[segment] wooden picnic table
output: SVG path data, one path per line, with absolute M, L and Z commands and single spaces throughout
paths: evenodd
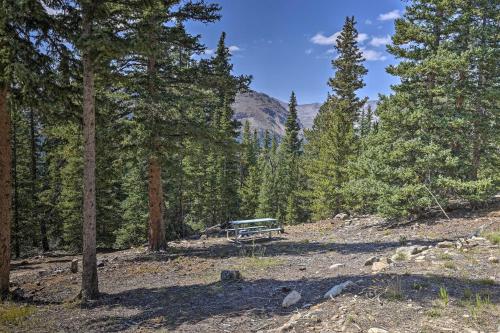
M 230 223 L 232 227 L 231 229 L 226 229 L 227 233 L 227 238 L 229 238 L 229 233 L 234 230 L 235 239 L 238 239 L 242 237 L 265 233 L 269 233 L 269 238 L 271 238 L 273 230 L 279 233 L 284 231 L 282 226 L 277 219 L 271 218 L 258 218 L 260 219 L 241 220 L 231 221 Z

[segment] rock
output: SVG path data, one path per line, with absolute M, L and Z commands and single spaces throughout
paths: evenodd
M 385 261 L 379 261 L 374 263 L 373 262 L 372 268 L 372 272 L 376 273 L 381 271 L 389 266 L 389 264 Z
M 496 257 L 492 256 L 488 258 L 488 262 L 493 263 L 499 263 L 499 259 Z
M 207 240 L 208 236 L 206 234 L 202 234 L 204 235 L 201 235 L 200 240 Z
M 242 279 L 241 273 L 239 271 L 233 270 L 225 270 L 221 271 L 221 281 L 237 281 Z
M 48 275 L 48 271 L 46 270 L 41 270 L 39 271 L 38 272 L 38 276 L 41 277 Z
M 77 273 L 78 271 L 78 259 L 73 259 L 71 262 L 71 264 L 70 269 L 72 273 Z
M 367 333 L 389 333 L 388 331 L 384 329 L 378 328 L 372 327 L 374 328 L 370 328 Z
M 336 217 L 333 218 L 337 219 L 342 220 L 347 220 L 349 216 L 348 214 L 344 213 L 340 213 L 334 216 Z
M 337 263 L 332 265 L 328 268 L 331 269 L 335 269 L 343 267 L 345 267 L 345 264 L 339 263 Z
M 450 241 L 442 241 L 444 242 L 440 242 L 435 245 L 439 248 L 450 248 L 454 247 L 454 243 Z
M 371 257 L 365 261 L 364 265 L 366 266 L 370 266 L 371 265 L 375 262 L 378 261 L 378 258 L 374 256 L 375 257 Z
M 343 283 L 336 285 L 330 289 L 326 294 L 325 292 L 324 298 L 331 298 L 336 296 L 343 292 L 343 290 L 349 287 L 349 286 L 356 285 L 351 281 L 350 280 Z
M 288 294 L 284 299 L 282 303 L 282 307 L 285 308 L 289 307 L 295 304 L 300 301 L 301 297 L 301 294 L 298 292 L 294 290 Z
M 105 263 L 105 261 L 103 260 L 98 260 L 97 263 L 97 267 L 104 267 Z
M 414 246 L 410 246 L 400 247 L 396 249 L 396 254 L 402 253 L 409 257 L 413 255 L 415 255 L 424 251 L 428 249 L 428 247 L 426 246 L 422 246 L 412 245 Z

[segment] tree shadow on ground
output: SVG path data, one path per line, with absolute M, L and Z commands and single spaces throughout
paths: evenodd
M 404 245 L 400 242 L 396 241 L 382 242 L 368 242 L 350 243 L 328 242 L 290 241 L 282 239 L 278 241 L 263 241 L 253 244 L 236 244 L 231 242 L 211 244 L 204 247 L 188 248 L 184 249 L 176 248 L 164 253 L 148 253 L 132 258 L 125 260 L 136 262 L 161 261 L 166 261 L 181 257 L 219 258 L 223 258 L 245 256 L 250 252 L 254 251 L 265 257 L 269 257 L 285 255 L 298 255 L 333 252 L 346 255 L 349 254 L 374 253 L 376 255 L 386 251 L 391 250 Z M 433 246 L 446 239 L 410 239 L 411 245 L 426 246 Z
M 86 309 L 97 313 L 97 317 L 85 323 L 86 328 L 97 331 L 115 332 L 138 327 L 150 329 L 175 329 L 184 324 L 191 325 L 212 317 L 220 317 L 220 324 L 227 318 L 243 316 L 256 318 L 250 325 L 256 325 L 253 329 L 257 330 L 263 321 L 271 316 L 286 316 L 306 304 L 314 305 L 323 302 L 329 302 L 322 297 L 331 287 L 347 280 L 357 282 L 354 286 L 349 288 L 345 293 L 376 300 L 382 303 L 389 302 L 405 302 L 409 297 L 414 302 L 422 306 L 429 305 L 439 297 L 439 287 L 446 286 L 450 299 L 462 299 L 466 289 L 475 294 L 487 295 L 491 303 L 498 304 L 500 300 L 500 284 L 488 284 L 481 280 L 472 280 L 441 276 L 377 274 L 378 275 L 350 275 L 321 279 L 305 279 L 286 281 L 263 279 L 225 283 L 216 283 L 181 286 L 173 286 L 162 288 L 140 288 L 113 294 L 104 294 L 101 299 Z M 302 293 L 302 299 L 295 306 L 285 309 L 281 307 L 282 300 L 292 288 Z M 400 295 L 396 298 L 392 292 L 395 285 Z M 215 328 L 212 321 L 211 326 L 215 331 L 223 327 Z M 124 315 L 115 315 L 117 311 L 121 311 Z M 133 314 L 126 313 L 129 309 Z

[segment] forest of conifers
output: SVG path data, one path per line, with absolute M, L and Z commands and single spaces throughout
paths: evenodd
M 357 95 L 367 71 L 357 40 L 356 20 L 348 16 L 336 45 L 337 56 L 332 61 L 331 91 L 310 130 L 301 131 L 297 117 L 297 97 L 291 92 L 285 135 L 281 138 L 250 130 L 250 124 L 235 122 L 232 107 L 236 95 L 248 89 L 252 76 L 234 76 L 224 32 L 212 58 L 200 57 L 207 48 L 184 28 L 187 21 L 210 23 L 220 19 L 220 6 L 199 1 L 1 0 L 0 13 L 0 293 L 8 289 L 9 258 L 56 249 L 84 251 L 83 295 L 91 298 L 96 291 L 95 248 L 125 248 L 149 242 L 150 250 L 165 250 L 167 241 L 187 236 L 204 228 L 239 218 L 273 217 L 290 224 L 331 217 L 340 212 L 380 215 L 391 218 L 417 218 L 440 206 L 445 210 L 458 203 L 479 207 L 498 191 L 500 182 L 499 75 L 499 9 L 495 0 L 409 0 L 405 15 L 397 21 L 388 51 L 400 61 L 386 70 L 400 79 L 390 96 L 381 96 L 377 111 L 364 107 L 367 99 Z

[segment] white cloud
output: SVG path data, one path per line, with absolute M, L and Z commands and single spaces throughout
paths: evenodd
M 340 32 L 336 32 L 330 36 L 326 36 L 321 33 L 318 33 L 310 39 L 312 43 L 320 45 L 334 45 L 336 42 L 337 37 L 340 35 Z
M 311 42 L 315 44 L 322 45 L 335 45 L 337 39 L 341 32 L 340 31 L 328 36 L 326 36 L 321 33 L 318 33 L 310 39 Z M 368 39 L 369 37 L 367 34 L 363 33 L 359 33 L 357 39 L 357 43 L 361 43 Z
M 373 23 L 370 19 L 366 19 L 364 23 L 367 25 L 371 25 Z
M 381 14 L 378 16 L 378 20 L 382 21 L 393 20 L 401 17 L 401 13 L 400 10 L 394 10 L 389 12 Z
M 369 38 L 367 34 L 363 33 L 359 33 L 357 38 L 357 42 L 360 43 L 361 43 L 368 39 Z
M 206 49 L 204 52 L 205 55 L 212 55 L 214 54 L 214 50 L 212 49 Z
M 336 49 L 329 49 L 325 52 L 328 54 L 332 54 L 336 53 Z
M 311 49 L 307 49 L 306 51 L 305 49 L 305 54 L 309 55 L 313 53 L 313 50 Z
M 375 47 L 384 46 L 391 43 L 391 37 L 388 35 L 384 37 L 373 37 L 371 41 L 370 40 L 370 45 L 374 46 Z
M 239 46 L 233 45 L 231 46 L 229 46 L 228 49 L 230 53 L 234 53 L 242 50 L 240 49 L 242 48 L 237 47 Z
M 361 49 L 363 57 L 368 61 L 383 61 L 387 59 L 387 57 L 382 54 L 384 53 L 375 50 L 365 49 Z

